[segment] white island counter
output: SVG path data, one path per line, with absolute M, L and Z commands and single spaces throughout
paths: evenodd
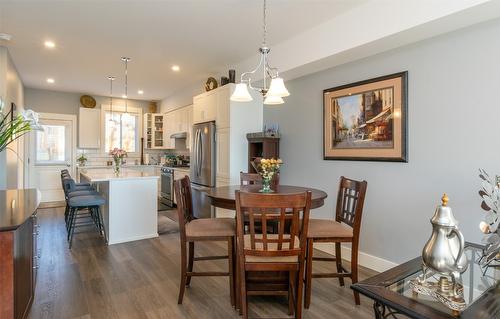
M 108 171 L 91 170 L 79 173 L 81 182 L 88 182 L 95 185 L 98 191 L 106 200 L 106 204 L 101 207 L 104 221 L 108 244 L 114 244 L 156 237 L 158 236 L 157 227 L 157 204 L 158 182 L 159 176 L 151 173 L 136 171 L 123 171 L 117 176 L 113 173 Z

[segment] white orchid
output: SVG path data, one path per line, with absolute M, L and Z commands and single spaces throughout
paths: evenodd
M 12 117 L 12 109 L 6 114 L 3 113 L 4 103 L 0 97 L 0 152 L 7 148 L 8 145 L 25 134 L 32 130 L 41 130 L 43 129 L 40 125 L 38 120 L 39 118 L 37 113 L 32 110 L 26 110 L 21 112 L 16 116 Z

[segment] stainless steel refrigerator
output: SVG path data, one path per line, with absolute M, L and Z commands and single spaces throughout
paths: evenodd
M 216 173 L 216 167 L 215 122 L 207 122 L 193 125 L 192 140 L 192 151 L 190 165 L 190 175 L 192 191 L 193 209 L 194 216 L 197 218 L 209 218 L 214 217 L 214 209 L 210 204 L 210 200 L 206 195 L 205 191 L 211 188 L 215 187 Z

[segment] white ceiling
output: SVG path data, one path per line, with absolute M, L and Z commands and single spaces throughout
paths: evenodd
M 123 64 L 119 58 L 125 55 L 132 58 L 129 67 L 129 98 L 150 99 L 155 100 L 163 98 L 197 81 L 202 85 L 207 77 L 228 65 L 233 65 L 254 55 L 261 42 L 262 0 L 222 0 L 114 1 L 109 0 L 95 1 L 76 0 L 70 1 L 12 1 L 0 0 L 0 33 L 10 33 L 14 38 L 7 45 L 24 83 L 28 87 L 104 95 L 109 94 L 108 74 L 117 76 L 115 96 L 123 95 Z M 366 2 L 368 0 L 268 0 L 268 41 L 271 46 L 331 19 Z M 43 43 L 46 39 L 56 42 L 56 48 L 52 50 L 45 49 Z M 173 64 L 181 66 L 181 72 L 175 73 L 170 69 Z M 56 79 L 54 84 L 45 83 L 48 77 Z M 144 89 L 144 96 L 137 95 L 138 89 Z M 273 61 L 278 68 L 278 61 Z

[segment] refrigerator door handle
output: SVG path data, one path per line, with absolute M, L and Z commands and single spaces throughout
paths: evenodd
M 197 177 L 198 175 L 198 167 L 199 163 L 198 158 L 198 150 L 199 146 L 198 139 L 199 130 L 198 128 L 195 132 L 194 141 L 194 148 L 193 152 L 194 158 L 194 171 L 196 175 Z
M 201 130 L 199 130 L 198 139 L 198 153 L 197 166 L 198 171 L 197 173 L 199 177 L 201 175 L 203 159 L 203 150 L 202 135 Z

